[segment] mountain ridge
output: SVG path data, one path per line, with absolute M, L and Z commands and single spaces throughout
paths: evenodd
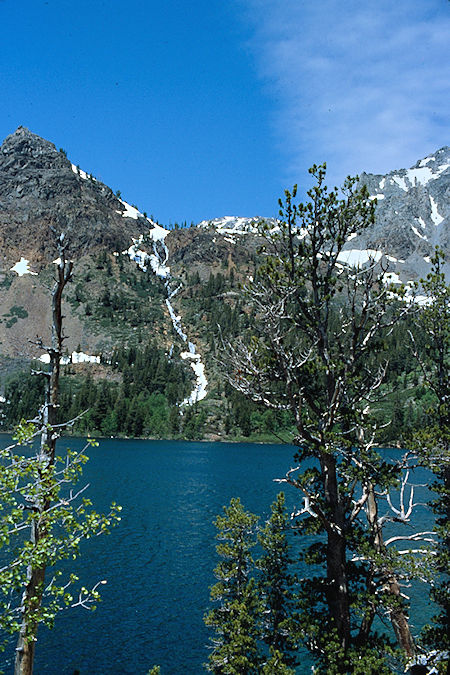
M 154 282 L 148 277 L 154 296 L 148 298 L 148 311 L 159 318 L 153 329 L 169 345 L 171 332 L 178 333 L 172 318 L 188 307 L 189 282 L 196 274 L 201 285 L 207 283 L 211 275 L 233 274 L 242 282 L 256 270 L 260 241 L 255 224 L 260 218 L 227 216 L 201 222 L 192 227 L 167 230 L 130 205 L 108 187 L 80 168 L 73 165 L 62 150 L 23 127 L 19 127 L 0 147 L 0 242 L 3 254 L 0 264 L 0 310 L 4 318 L 0 322 L 0 345 L 8 356 L 36 355 L 25 341 L 31 339 L 30 331 L 20 334 L 26 324 L 19 316 L 27 312 L 38 335 L 47 332 L 50 319 L 45 309 L 52 262 L 56 256 L 54 233 L 64 231 L 70 244 L 69 255 L 79 261 L 83 270 L 89 269 L 67 307 L 69 350 L 73 351 L 78 343 L 89 352 L 111 351 L 117 338 L 108 330 L 88 312 L 91 303 L 97 306 L 103 296 L 101 289 L 107 287 L 110 296 L 122 282 L 120 293 L 138 309 L 139 301 L 135 289 L 122 280 L 134 278 L 136 266 L 147 275 L 153 273 Z M 371 256 L 383 260 L 394 283 L 407 282 L 426 275 L 435 244 L 440 244 L 448 257 L 444 268 L 449 271 L 450 234 L 450 148 L 446 146 L 416 162 L 411 169 L 394 170 L 385 175 L 361 174 L 360 183 L 366 184 L 372 197 L 377 199 L 375 224 L 344 245 L 343 263 L 364 263 Z M 107 279 L 102 277 L 101 265 L 92 263 L 100 255 L 120 262 L 121 269 Z M 172 315 L 167 306 L 169 275 L 179 295 L 173 300 Z M 134 326 L 129 325 L 123 333 L 133 340 Z M 10 314 L 13 307 L 24 307 L 19 315 Z M 276 229 L 277 219 L 266 219 Z M 129 317 L 123 315 L 124 326 L 128 325 Z M 83 291 L 83 283 L 93 291 Z M 85 301 L 90 294 L 93 302 Z M 105 268 L 112 269 L 109 261 Z
M 8 260 L 30 257 L 38 266 L 46 263 L 55 251 L 52 233 L 64 230 L 71 247 L 71 255 L 78 257 L 91 250 L 98 250 L 105 247 L 109 252 L 126 250 L 155 224 L 137 209 L 124 201 L 108 187 L 69 161 L 64 152 L 24 127 L 19 128 L 5 139 L 0 149 L 0 244 Z M 448 255 L 450 248 L 450 148 L 445 146 L 415 163 L 410 169 L 396 169 L 384 175 L 362 173 L 360 184 L 366 184 L 372 197 L 377 200 L 375 225 L 345 245 L 346 250 L 377 250 L 389 257 L 389 264 L 403 282 L 426 275 L 428 260 L 436 245 L 440 245 Z M 256 234 L 254 224 L 260 217 L 225 216 L 198 223 L 195 228 L 215 234 L 215 245 L 219 236 L 232 245 L 244 234 Z M 173 240 L 175 251 L 180 251 L 180 239 L 193 240 L 192 235 L 171 235 L 167 241 Z M 263 219 L 276 226 L 276 218 Z M 210 249 L 208 253 L 210 259 L 214 254 Z
M 185 228 L 166 229 L 82 169 L 73 165 L 63 151 L 21 126 L 0 147 L 0 241 L 3 251 L 0 260 L 0 387 L 4 386 L 11 374 L 26 367 L 30 360 L 42 357 L 42 350 L 36 346 L 36 336 L 47 342 L 50 335 L 50 290 L 54 276 L 55 235 L 63 230 L 70 244 L 68 255 L 75 260 L 75 275 L 65 294 L 63 310 L 66 335 L 65 373 L 70 372 L 76 383 L 67 387 L 66 410 L 70 413 L 73 400 L 84 409 L 93 405 L 93 420 L 98 420 L 107 395 L 119 412 L 110 411 L 103 433 L 156 434 L 157 421 L 149 422 L 155 398 L 142 402 L 139 425 L 134 423 L 132 405 L 139 406 L 139 373 L 134 373 L 133 397 L 128 397 L 127 370 L 151 355 L 156 344 L 159 353 L 154 374 L 160 383 L 160 404 L 173 421 L 171 428 L 195 435 L 207 418 L 208 438 L 227 437 L 233 425 L 246 430 L 274 422 L 227 391 L 216 357 L 222 339 L 233 340 L 251 327 L 251 310 L 241 298 L 240 287 L 256 273 L 260 260 L 261 239 L 256 224 L 260 218 L 226 216 Z M 377 201 L 375 225 L 347 242 L 340 259 L 341 264 L 363 264 L 373 258 L 390 269 L 389 280 L 397 284 L 426 275 L 434 245 L 440 242 L 446 253 L 448 270 L 450 149 L 446 147 L 416 163 L 414 168 L 394 171 L 381 177 L 364 173 L 361 179 Z M 81 393 L 88 392 L 91 380 L 97 387 L 97 403 L 81 400 Z M 164 372 L 166 367 L 179 378 L 166 389 Z M 124 397 L 129 403 L 126 426 L 120 426 Z M 265 219 L 274 230 L 278 227 L 277 219 Z M 122 363 L 117 373 L 116 360 Z

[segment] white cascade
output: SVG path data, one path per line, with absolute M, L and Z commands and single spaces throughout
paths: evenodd
M 196 347 L 188 338 L 187 334 L 183 329 L 180 316 L 176 314 L 171 300 L 182 287 L 180 284 L 176 289 L 171 289 L 170 267 L 168 265 L 169 252 L 164 240 L 168 233 L 166 229 L 154 223 L 148 219 L 152 226 L 147 236 L 141 235 L 138 239 L 134 239 L 132 245 L 124 252 L 145 272 L 149 265 L 156 275 L 164 280 L 167 293 L 166 304 L 174 330 L 188 348 L 180 354 L 182 359 L 189 360 L 196 377 L 195 386 L 190 395 L 182 402 L 181 406 L 191 405 L 207 396 L 207 379 L 205 375 L 205 367 L 201 359 L 201 355 L 197 352 Z M 152 253 L 144 252 L 143 247 L 149 238 L 152 245 Z

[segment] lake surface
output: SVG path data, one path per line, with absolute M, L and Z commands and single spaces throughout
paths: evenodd
M 238 495 L 246 508 L 264 517 L 270 512 L 270 504 L 282 488 L 272 479 L 283 476 L 292 465 L 294 450 L 291 446 L 271 445 L 124 440 L 101 440 L 99 448 L 89 448 L 90 461 L 85 468 L 83 483 L 90 483 L 89 494 L 97 510 L 106 510 L 112 500 L 123 506 L 121 523 L 107 536 L 86 542 L 81 557 L 70 566 L 85 586 L 106 578 L 108 584 L 101 587 L 103 600 L 94 613 L 78 608 L 59 613 L 54 630 L 40 629 L 36 651 L 35 675 L 72 675 L 77 670 L 82 675 L 145 675 L 153 665 L 161 665 L 162 675 L 195 675 L 205 672 L 201 665 L 207 660 L 210 631 L 203 625 L 203 616 L 209 606 L 209 588 L 215 581 L 212 570 L 217 564 L 214 518 L 233 497 Z M 286 494 L 288 508 L 301 502 L 300 496 L 288 487 Z M 62 444 L 78 450 L 84 445 L 82 439 L 67 439 Z M 11 651 L 8 656 L 0 653 L 0 663 L 7 672 L 11 670 Z M 419 615 L 428 610 L 426 596 L 422 593 Z M 430 516 L 423 510 L 421 518 L 428 530 Z M 300 672 L 307 673 L 310 667 L 302 667 Z

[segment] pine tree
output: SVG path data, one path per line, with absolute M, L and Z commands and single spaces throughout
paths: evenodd
M 261 675 L 295 675 L 295 670 L 288 667 L 283 659 L 283 655 L 279 652 L 271 648 L 270 651 L 270 657 L 267 661 L 263 666 L 261 670 Z
M 432 666 L 433 658 L 437 659 L 436 666 L 439 672 L 446 672 L 443 655 L 448 655 L 450 648 L 448 628 L 450 624 L 450 588 L 448 583 L 450 560 L 449 546 L 450 542 L 450 336 L 450 287 L 447 283 L 442 267 L 444 259 L 443 251 L 437 247 L 431 260 L 432 268 L 426 279 L 422 279 L 417 286 L 418 292 L 428 298 L 428 303 L 419 308 L 416 320 L 419 336 L 426 335 L 425 349 L 421 351 L 416 337 L 411 334 L 415 356 L 420 366 L 425 386 L 432 395 L 432 405 L 427 411 L 428 422 L 408 440 L 418 453 L 419 461 L 434 473 L 435 479 L 433 488 L 437 496 L 431 505 L 437 517 L 435 530 L 438 538 L 438 543 L 428 560 L 428 564 L 433 570 L 435 577 L 431 591 L 431 596 L 438 608 L 430 625 L 425 628 L 424 635 L 425 647 L 435 656 L 428 661 Z
M 217 538 L 220 542 L 217 547 L 217 551 L 222 560 L 215 569 L 215 575 L 219 581 L 211 588 L 211 600 L 221 604 L 205 615 L 205 623 L 216 631 L 216 636 L 212 640 L 213 648 L 206 668 L 211 672 L 219 674 L 236 675 L 258 674 L 261 660 L 258 651 L 258 623 L 261 609 L 256 586 L 254 580 L 250 578 L 253 562 L 251 550 L 255 543 L 255 527 L 258 519 L 255 515 L 245 511 L 239 499 L 234 497 L 228 507 L 224 507 L 224 515 L 217 517 L 215 524 L 218 530 Z
M 297 646 L 296 633 L 298 629 L 295 623 L 295 601 L 294 590 L 295 578 L 291 573 L 293 561 L 290 554 L 290 547 L 287 536 L 287 532 L 289 528 L 289 520 L 285 507 L 285 493 L 279 493 L 275 502 L 271 506 L 271 516 L 264 528 L 258 533 L 258 540 L 263 550 L 263 554 L 257 561 L 256 565 L 261 573 L 258 586 L 263 606 L 262 638 L 274 653 L 277 652 L 286 666 L 296 665 L 297 660 L 293 652 Z
M 342 674 L 376 661 L 380 673 L 379 653 L 390 651 L 389 639 L 382 639 L 373 624 L 376 614 L 384 611 L 389 616 L 398 642 L 407 660 L 415 654 L 405 606 L 400 593 L 396 564 L 387 556 L 377 519 L 377 497 L 400 478 L 400 469 L 382 460 L 374 445 L 374 421 L 370 415 L 386 371 L 385 336 L 408 310 L 392 299 L 392 290 L 384 282 L 384 269 L 373 260 L 363 267 L 343 263 L 344 244 L 374 223 L 374 206 L 365 187 L 359 187 L 357 179 L 347 179 L 340 193 L 325 186 L 325 166 L 315 166 L 309 171 L 316 180 L 306 203 L 296 203 L 297 186 L 280 201 L 280 220 L 276 232 L 270 223 L 260 223 L 260 232 L 265 238 L 265 259 L 247 293 L 256 319 L 250 335 L 228 345 L 229 378 L 235 388 L 248 397 L 276 411 L 289 411 L 295 421 L 296 464 L 283 481 L 300 491 L 305 505 L 297 511 L 297 531 L 308 538 L 303 560 L 315 570 L 299 584 L 301 625 L 305 643 L 317 660 L 318 672 L 327 672 L 334 661 L 333 671 Z

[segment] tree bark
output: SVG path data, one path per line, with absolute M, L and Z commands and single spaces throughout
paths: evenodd
M 321 464 L 324 481 L 325 498 L 330 514 L 330 525 L 327 532 L 327 602 L 331 616 L 336 626 L 339 642 L 344 651 L 348 648 L 350 640 L 350 614 L 348 584 L 346 568 L 346 554 L 345 521 L 343 507 L 340 501 L 336 471 L 336 459 L 330 454 L 322 452 Z

